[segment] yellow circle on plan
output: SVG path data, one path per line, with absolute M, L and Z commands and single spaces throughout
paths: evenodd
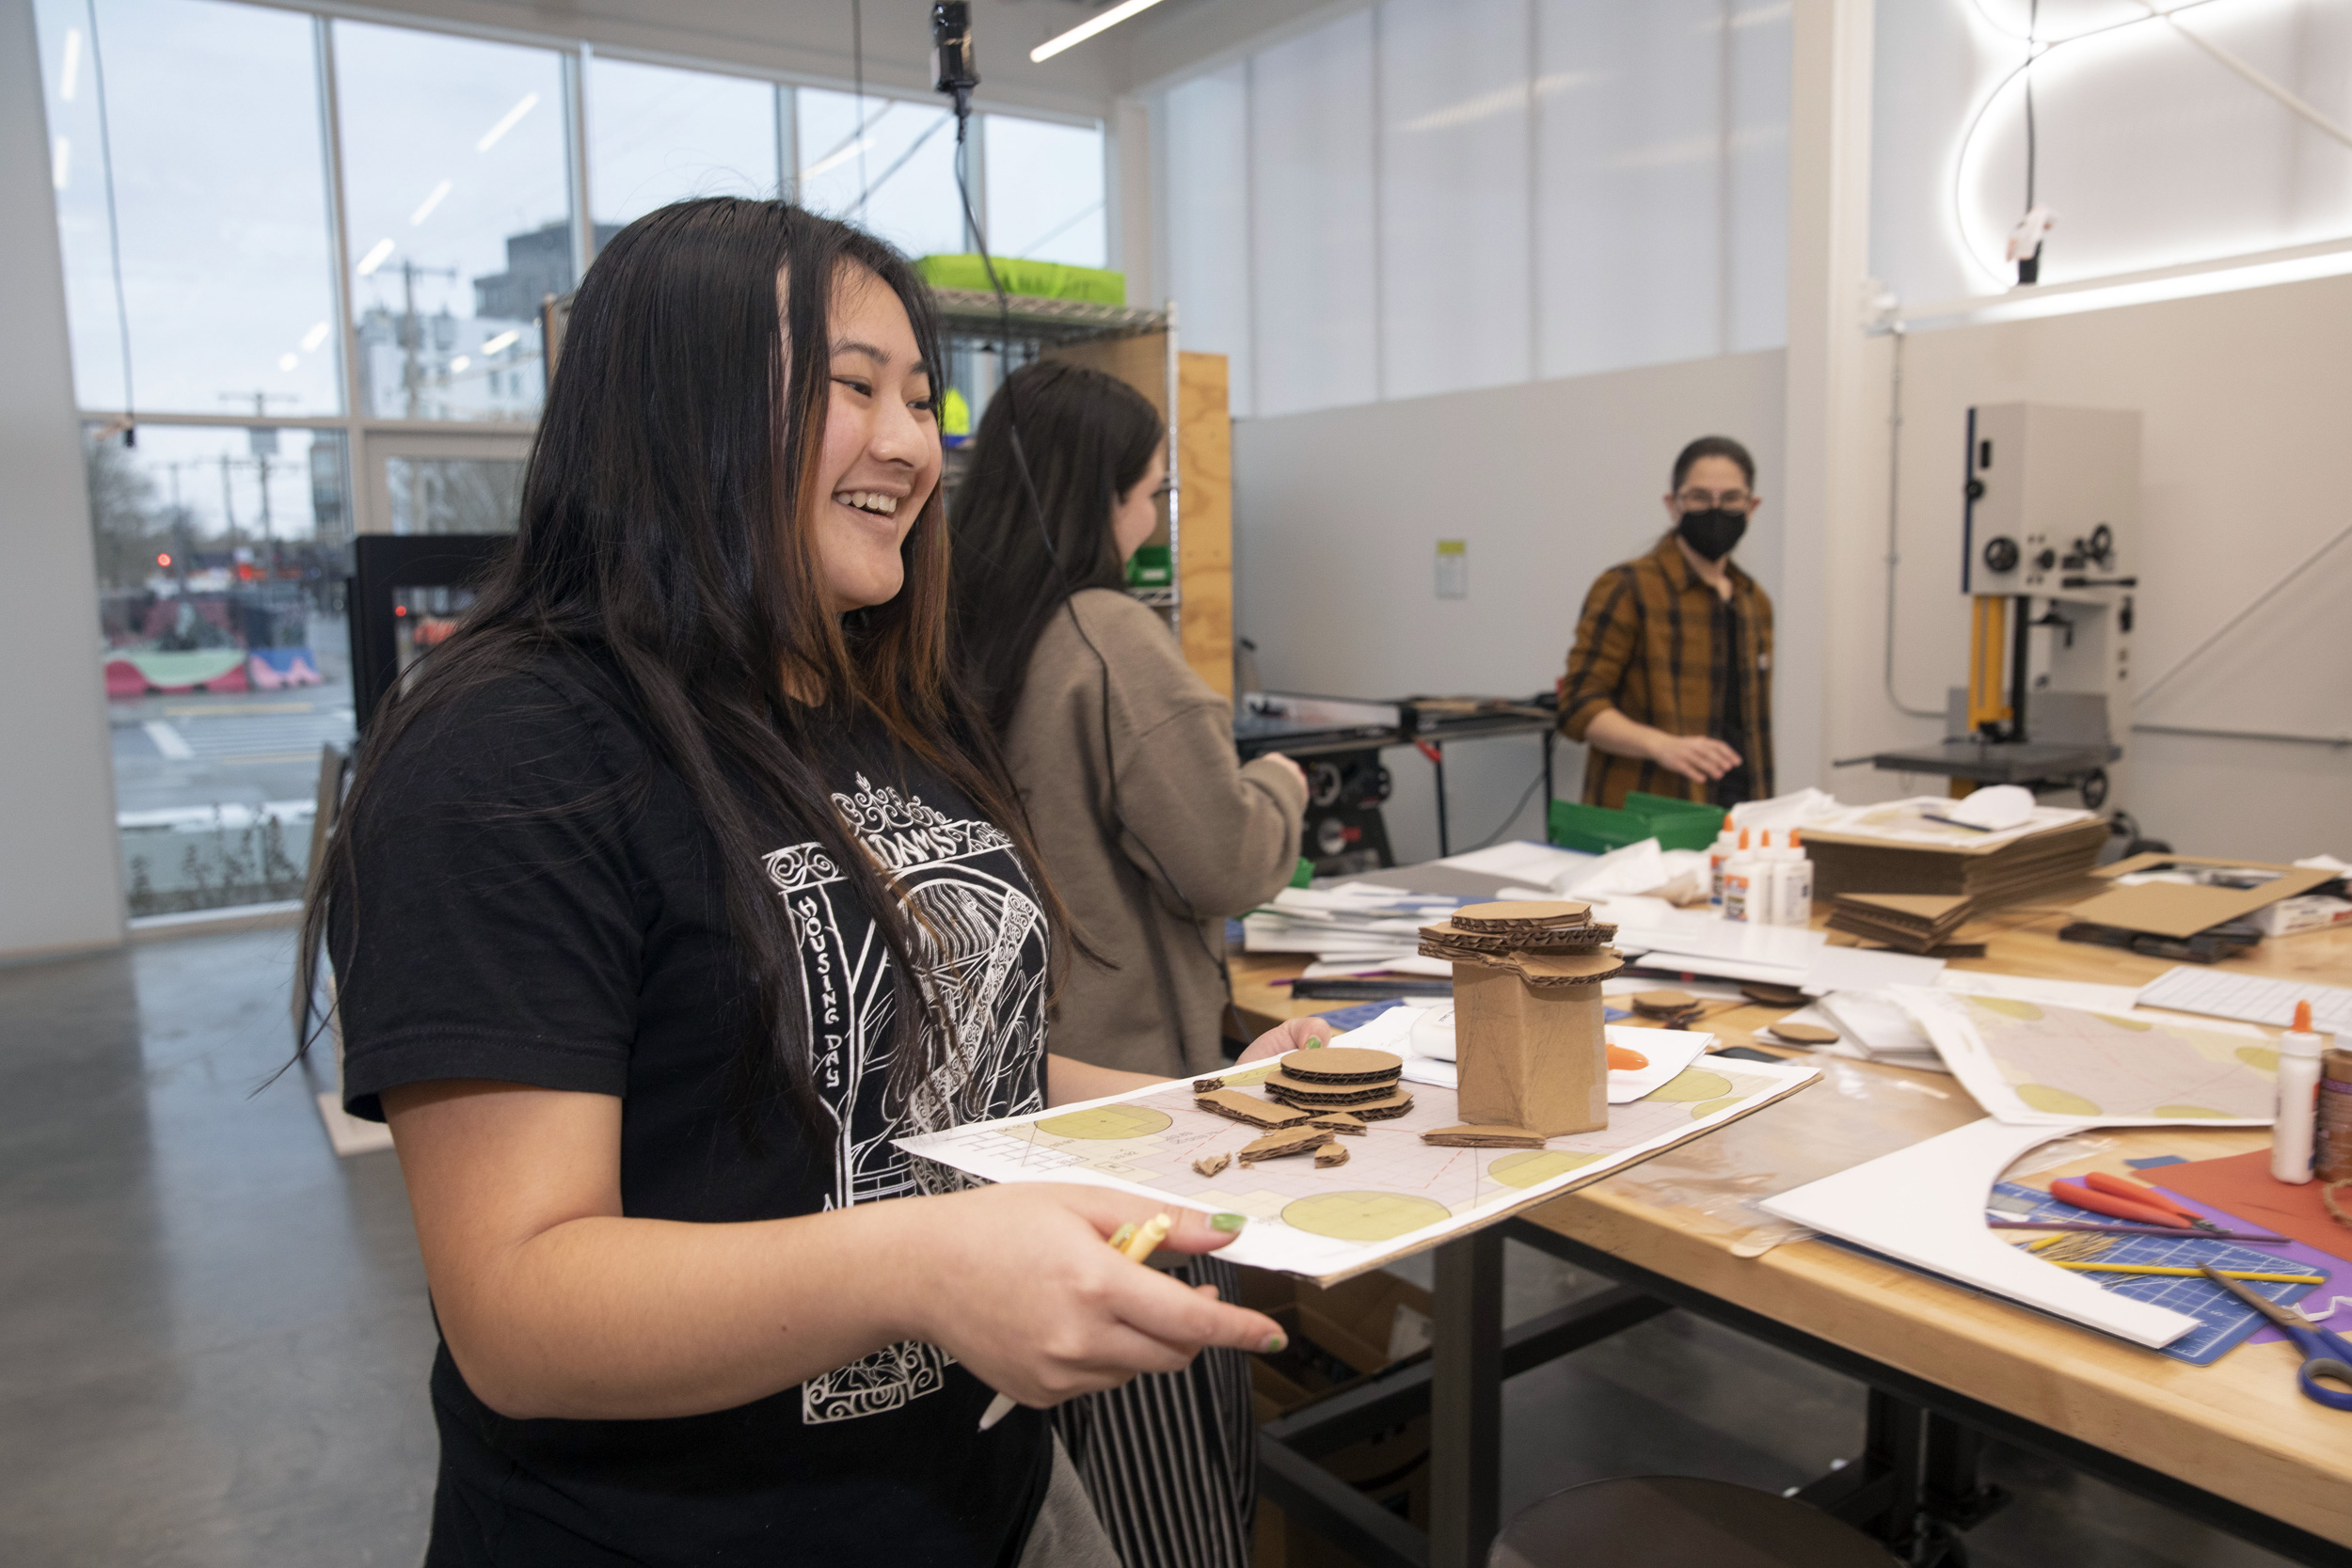
M 1163 1111 L 1127 1104 L 1111 1104 L 1042 1119 L 1035 1124 L 1039 1131 L 1050 1135 L 1091 1141 L 1122 1141 L 1145 1137 L 1172 1126 L 1172 1117 Z
M 1564 1150 L 1521 1150 L 1499 1157 L 1488 1166 L 1488 1175 L 1497 1181 L 1518 1188 L 1528 1188 L 1598 1160 L 1599 1154 Z
M 1719 1100 L 1732 1094 L 1735 1086 L 1730 1080 L 1721 1073 L 1695 1068 L 1686 1069 L 1645 1098 L 1658 1101 L 1694 1102 Z
M 2081 1095 L 2046 1085 L 2030 1083 L 2018 1085 L 2013 1089 L 2019 1101 L 2030 1108 L 2046 1114 L 2078 1116 L 2095 1116 L 2103 1113 L 2101 1106 Z
M 1350 1192 L 1319 1195 L 1292 1201 L 1282 1209 L 1280 1217 L 1287 1226 L 1310 1233 L 1342 1241 L 1375 1242 L 1389 1240 L 1450 1217 L 1451 1211 L 1436 1200 L 1413 1196 L 1369 1192 Z

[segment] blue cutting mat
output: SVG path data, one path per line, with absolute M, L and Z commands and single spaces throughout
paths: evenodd
M 1322 1009 L 1317 1014 L 1340 1032 L 1359 1028 L 1391 1008 L 1405 1004 L 1398 1000 L 1381 1000 L 1333 1009 Z M 1604 1007 L 1604 1022 L 1613 1022 L 1631 1016 L 1629 1011 L 1612 1007 Z M 1428 1005 L 1427 1000 L 1417 999 L 1414 1005 Z
M 2212 1282 L 2199 1277 L 2114 1275 L 2090 1273 L 2084 1275 L 2117 1294 L 2191 1315 L 2201 1325 L 2161 1350 L 2164 1354 L 2199 1366 L 2209 1365 L 2264 1324 L 2261 1316 Z M 2304 1266 L 2273 1251 L 2219 1240 L 2123 1235 L 2099 1259 L 2123 1263 L 2291 1272 Z M 2111 1218 L 2052 1198 L 2045 1193 L 2012 1182 L 1997 1183 L 1990 1208 L 2007 1218 L 2116 1223 Z M 2241 1281 L 2249 1290 L 2281 1305 L 2298 1301 L 2315 1287 L 2277 1282 Z

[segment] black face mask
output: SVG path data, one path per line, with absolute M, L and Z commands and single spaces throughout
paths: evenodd
M 1679 537 L 1701 557 L 1711 562 L 1722 560 L 1741 539 L 1749 519 L 1745 512 L 1718 507 L 1703 511 L 1687 512 L 1681 515 L 1677 529 Z

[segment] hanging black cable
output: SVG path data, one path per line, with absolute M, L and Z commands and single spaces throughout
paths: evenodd
M 132 349 L 122 267 L 103 58 L 96 15 L 96 0 L 90 0 L 86 11 L 90 28 L 90 56 L 99 124 L 112 277 L 116 299 L 123 379 L 124 447 L 135 448 Z
M 859 224 L 865 225 L 869 189 L 866 178 L 866 145 L 862 33 L 862 0 L 850 0 L 852 16 L 852 55 L 855 100 L 853 121 L 857 126 L 856 153 L 859 191 L 856 212 Z

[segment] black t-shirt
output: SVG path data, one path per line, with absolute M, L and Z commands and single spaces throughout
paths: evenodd
M 926 982 L 945 1001 L 959 1037 L 925 1086 L 906 1101 L 885 1092 L 895 1006 L 886 945 L 837 867 L 806 832 L 779 825 L 762 859 L 767 880 L 792 910 L 828 1126 L 814 1133 L 781 1102 L 765 1107 L 749 1132 L 729 1109 L 730 1070 L 751 1003 L 723 914 L 717 846 L 612 671 L 599 659 L 553 657 L 421 719 L 385 759 L 352 823 L 357 896 L 335 911 L 346 1107 L 378 1119 L 383 1089 L 435 1079 L 487 1079 L 622 1097 L 621 1190 L 626 1215 L 706 1223 L 766 1220 L 949 1188 L 956 1177 L 893 1148 L 892 1138 L 1041 1106 L 1046 927 L 1007 836 L 943 779 L 892 749 L 879 729 L 843 736 L 818 764 L 845 822 L 912 898 Z M 477 1400 L 441 1347 L 430 1384 L 443 1449 L 428 1563 L 1010 1564 L 1044 1494 L 1051 1445 L 1043 1418 L 1024 1409 L 985 1436 L 975 1430 L 992 1392 L 937 1347 L 907 1341 L 763 1401 L 698 1418 L 646 1420 L 506 1419 Z

